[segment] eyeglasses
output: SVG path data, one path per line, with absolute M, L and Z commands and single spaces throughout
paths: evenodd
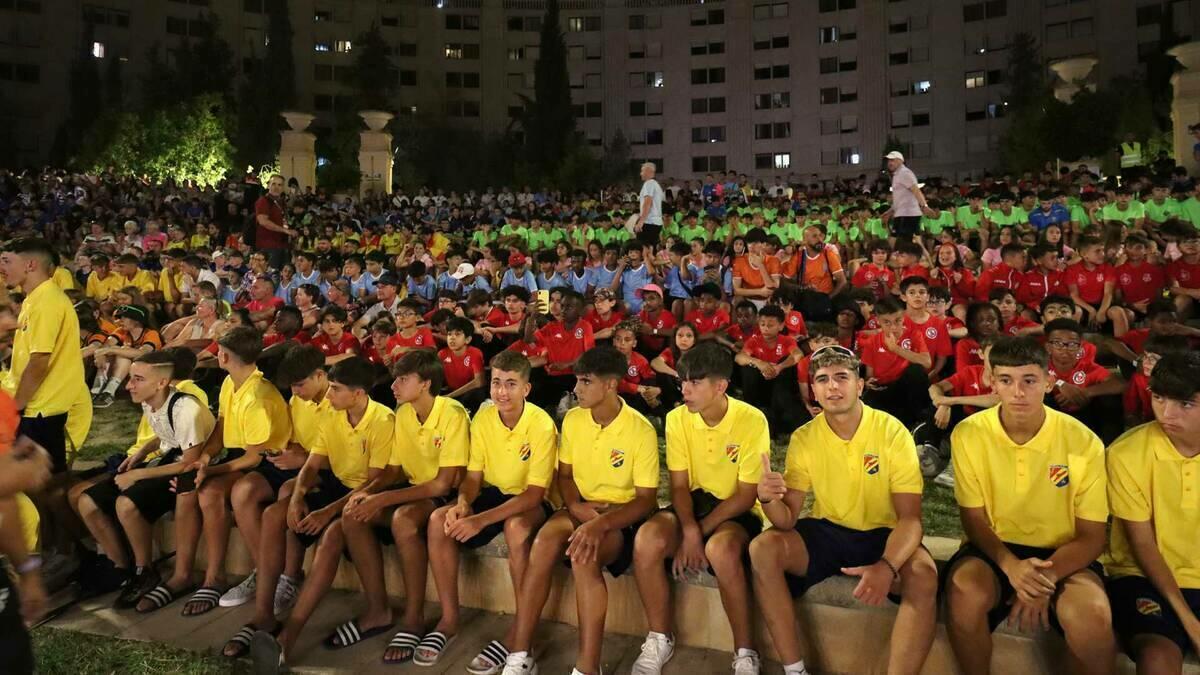
M 1049 340 L 1048 343 L 1051 347 L 1075 350 L 1079 348 L 1081 343 L 1078 341 Z

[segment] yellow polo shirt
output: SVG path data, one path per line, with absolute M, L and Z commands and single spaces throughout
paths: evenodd
M 551 417 L 541 408 L 526 402 L 521 416 L 512 430 L 503 423 L 495 406 L 487 406 L 476 415 L 471 425 L 471 441 L 467 471 L 482 472 L 484 482 L 497 488 L 506 495 L 520 495 L 529 485 L 549 489 L 555 470 L 557 454 L 557 430 Z
M 326 396 L 319 402 L 307 401 L 298 396 L 293 395 L 288 403 L 291 423 L 291 433 L 290 440 L 309 452 L 318 444 L 322 425 L 328 422 L 327 416 L 333 411 Z
M 351 425 L 346 412 L 333 410 L 322 418 L 324 423 L 320 426 L 320 439 L 310 452 L 328 457 L 331 470 L 341 483 L 351 489 L 357 488 L 367 481 L 369 468 L 382 469 L 387 465 L 393 446 L 393 436 L 395 424 L 393 412 L 381 404 L 371 400 L 357 425 Z
M 79 326 L 77 316 L 69 299 L 53 280 L 47 279 L 37 286 L 26 298 L 22 304 L 13 338 L 11 364 L 4 383 L 4 389 L 13 396 L 33 354 L 49 354 L 49 365 L 42 383 L 26 404 L 24 416 L 35 417 L 39 414 L 50 416 L 66 413 L 78 399 L 81 391 L 87 390 L 79 341 Z
M 691 490 L 702 490 L 721 500 L 727 499 L 734 495 L 740 483 L 757 484 L 762 474 L 762 457 L 770 455 L 770 438 L 766 418 L 761 411 L 740 400 L 728 397 L 728 411 L 716 426 L 710 427 L 699 413 L 692 413 L 683 405 L 667 413 L 665 424 L 667 467 L 669 471 L 688 471 Z
M 181 272 L 177 272 L 170 276 L 173 283 L 173 291 L 168 285 L 168 272 L 164 270 L 158 276 L 156 284 L 157 290 L 163 293 L 165 302 L 178 302 L 183 276 Z
M 132 286 L 137 288 L 143 292 L 152 292 L 158 289 L 158 282 L 157 275 L 147 270 L 139 270 L 130 278 L 123 277 L 119 274 L 113 274 L 120 283 L 116 290 L 127 287 Z
M 470 423 L 467 411 L 457 400 L 439 396 L 434 399 L 431 411 L 424 423 L 419 422 L 411 404 L 402 405 L 395 413 L 395 431 L 389 465 L 402 467 L 408 480 L 414 485 L 428 482 L 434 479 L 442 467 L 466 467 L 468 460 L 470 443 L 469 432 Z
M 55 270 L 51 278 L 59 288 L 65 291 L 75 289 L 77 284 L 74 276 L 68 268 L 59 266 Z
M 116 274 L 110 272 L 106 277 L 102 279 L 98 276 L 97 272 L 93 271 L 88 276 L 85 293 L 88 298 L 100 301 L 108 300 L 112 293 L 124 287 L 123 278 Z
M 1109 500 L 1113 517 L 1138 522 L 1152 521 L 1158 548 L 1178 584 L 1183 588 L 1200 589 L 1200 457 L 1186 458 L 1181 455 L 1156 421 L 1129 430 L 1110 446 L 1107 456 Z M 1111 533 L 1106 571 L 1114 577 L 1145 575 L 1138 565 L 1122 525 L 1114 523 Z
M 136 440 L 126 451 L 127 457 L 135 454 L 144 446 L 156 437 L 144 411 L 138 423 Z M 177 391 L 195 396 L 206 408 L 209 404 L 207 394 L 193 382 L 191 379 L 181 381 L 174 386 Z M 162 454 L 159 450 L 145 457 L 145 462 L 155 459 Z
M 845 527 L 861 531 L 896 526 L 898 519 L 892 499 L 892 494 L 921 494 L 924 486 L 913 438 L 900 421 L 885 412 L 864 405 L 859 427 L 850 440 L 843 440 L 830 427 L 824 415 L 820 415 L 792 433 L 786 456 L 784 478 L 788 488 L 814 493 L 812 517 L 824 519 Z
M 590 410 L 581 408 L 570 409 L 563 421 L 559 455 L 559 462 L 573 466 L 573 479 L 584 501 L 612 504 L 626 504 L 636 497 L 636 488 L 657 489 L 659 481 L 659 456 L 656 432 L 645 417 L 622 401 L 622 407 L 616 418 L 606 427 L 602 427 L 593 420 Z
M 261 445 L 273 450 L 285 448 L 291 434 L 291 425 L 287 405 L 274 385 L 265 380 L 261 371 L 255 370 L 240 387 L 235 387 L 231 377 L 226 377 L 222 385 L 219 396 L 219 408 L 223 423 L 223 443 L 226 448 L 245 448 L 251 445 Z
M 1104 448 L 1098 437 L 1080 422 L 1063 413 L 1047 408 L 1045 422 L 1036 435 L 1022 446 L 1014 443 L 1002 427 L 999 416 L 1001 405 L 970 415 L 954 429 L 951 439 L 956 482 L 955 493 L 960 507 L 985 509 L 991 528 L 1003 542 L 1045 548 L 1057 548 L 1075 537 L 1075 518 L 1106 523 L 1109 513 L 1107 500 Z

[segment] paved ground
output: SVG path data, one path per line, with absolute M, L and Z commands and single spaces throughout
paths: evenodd
M 447 649 L 441 663 L 429 669 L 419 669 L 414 666 L 386 666 L 380 660 L 391 634 L 379 636 L 342 651 L 326 650 L 320 642 L 339 623 L 352 616 L 358 606 L 357 594 L 335 591 L 328 596 L 312 619 L 302 639 L 303 648 L 292 657 L 294 673 L 352 673 L 356 675 L 375 673 L 397 673 L 399 668 L 422 673 L 464 673 L 467 665 L 486 642 L 504 634 L 511 617 L 464 609 L 462 631 Z M 216 655 L 224 643 L 252 614 L 252 608 L 218 609 L 200 617 L 186 618 L 181 616 L 182 600 L 150 616 L 112 609 L 110 595 L 80 603 L 46 626 L 128 639 L 153 641 Z M 540 671 L 549 675 L 569 674 L 574 663 L 576 643 L 575 628 L 562 624 L 543 622 L 536 639 Z M 723 672 L 729 668 L 730 655 L 712 650 L 680 648 L 665 672 L 683 674 Z M 610 635 L 604 639 L 604 673 L 627 673 L 639 652 L 641 637 Z M 437 615 L 436 607 L 431 605 L 425 610 L 431 627 Z

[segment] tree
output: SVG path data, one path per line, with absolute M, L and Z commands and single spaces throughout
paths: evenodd
M 1028 33 L 1021 32 L 1013 35 L 1011 39 L 1006 81 L 1009 85 L 1007 99 L 1011 110 L 1019 111 L 1042 102 L 1043 95 L 1047 93 L 1047 85 L 1044 66 L 1037 43 L 1034 37 Z
M 110 58 L 105 71 L 104 92 L 105 108 L 110 111 L 120 111 L 125 108 L 122 60 L 116 58 Z
M 1039 50 L 1035 39 L 1029 33 L 1017 33 L 1012 36 L 1007 71 L 1009 124 L 1000 144 L 1001 161 L 1010 171 L 1018 173 L 1028 170 L 1035 170 L 1048 158 L 1046 144 L 1042 134 L 1046 107 L 1054 100 L 1049 91 Z
M 67 116 L 57 130 L 51 154 L 55 163 L 61 165 L 67 164 L 80 147 L 95 119 L 97 103 L 102 100 L 102 87 L 93 51 L 94 24 L 89 17 L 85 17 L 83 32 L 70 68 L 67 93 L 69 97 Z
M 553 175 L 558 164 L 566 155 L 569 146 L 576 141 L 574 112 L 571 100 L 566 47 L 559 19 L 559 0 L 548 0 L 541 28 L 539 54 L 535 67 L 535 99 L 524 98 L 525 104 L 523 123 L 528 160 L 533 167 L 548 176 Z
M 394 111 L 393 97 L 398 87 L 398 70 L 392 62 L 388 52 L 388 46 L 377 24 L 372 24 L 370 29 L 358 38 L 354 45 L 355 59 L 351 74 L 351 82 L 356 90 L 356 104 L 358 110 L 371 110 Z
M 601 160 L 600 176 L 603 183 L 609 185 L 629 180 L 634 176 L 631 144 L 622 129 L 618 128 L 607 146 Z
M 291 27 L 287 0 L 269 0 L 266 6 L 268 17 L 265 54 L 263 58 L 254 60 L 249 77 L 239 94 L 237 147 L 239 163 L 257 166 L 275 161 L 279 147 L 279 133 L 282 122 L 280 113 L 296 105 L 296 93 L 292 47 L 293 32 Z

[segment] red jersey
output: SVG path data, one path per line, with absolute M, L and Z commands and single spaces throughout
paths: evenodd
M 982 355 L 983 349 L 977 341 L 970 337 L 966 337 L 959 340 L 955 346 L 955 367 L 956 373 L 960 373 L 968 368 L 976 366 L 982 366 L 984 362 Z
M 661 309 L 655 316 L 651 317 L 647 310 L 643 309 L 638 314 L 639 321 L 643 324 L 662 333 L 668 332 L 678 324 L 672 312 Z M 661 336 L 643 335 L 638 338 L 646 348 L 652 352 L 662 350 L 666 345 L 666 338 Z
M 1020 314 L 1016 314 L 1013 318 L 1003 324 L 1002 333 L 1012 336 L 1018 336 L 1020 330 L 1040 325 L 1036 322 L 1028 319 Z
M 484 360 L 482 352 L 477 348 L 468 346 L 461 355 L 456 354 L 448 348 L 441 349 L 437 354 L 443 365 L 445 383 L 448 390 L 452 392 L 472 381 L 479 374 L 483 372 Z
M 336 343 L 330 338 L 330 336 L 322 331 L 317 334 L 309 343 L 319 348 L 325 356 L 333 356 L 350 353 L 358 353 L 360 350 L 360 343 L 358 339 L 348 331 L 344 331 Z
M 582 319 L 591 325 L 593 333 L 612 327 L 624 320 L 625 316 L 623 312 L 615 310 L 611 312 L 607 318 L 603 318 L 594 309 L 588 311 Z
M 1167 285 L 1166 271 L 1162 266 L 1144 262 L 1137 265 L 1127 262 L 1115 268 L 1116 282 L 1116 287 L 1120 292 L 1125 303 L 1132 304 L 1151 301 L 1162 296 L 1163 292 Z
M 930 280 L 931 286 L 948 288 L 951 294 L 951 305 L 968 304 L 975 298 L 977 280 L 972 272 L 965 268 L 951 268 L 939 267 L 939 273 L 937 277 Z
M 1123 395 L 1123 406 L 1125 414 L 1129 416 L 1136 416 L 1142 420 L 1151 420 L 1155 418 L 1151 403 L 1151 397 L 1148 378 L 1139 369 L 1131 378 Z
M 730 325 L 731 321 L 729 314 L 723 310 L 718 309 L 710 316 L 704 314 L 701 310 L 697 309 L 689 313 L 685 317 L 685 321 L 696 327 L 698 335 L 703 335 L 723 328 Z
M 904 319 L 905 330 L 911 330 L 915 332 L 922 332 L 927 346 L 932 355 L 949 357 L 955 354 L 944 320 L 931 314 L 925 323 L 918 324 L 906 315 Z
M 913 276 L 922 278 L 929 282 L 930 278 L 929 268 L 919 263 L 916 263 L 899 270 L 897 276 L 900 281 Z
M 311 336 L 301 330 L 290 339 L 279 333 L 269 333 L 263 336 L 262 343 L 264 349 L 268 347 L 286 342 L 290 340 L 299 344 L 309 344 L 312 340 Z
M 851 280 L 852 287 L 861 288 L 867 288 L 873 291 L 878 299 L 888 295 L 889 291 L 896 283 L 896 276 L 894 271 L 885 266 L 878 266 L 872 263 L 866 263 L 859 266 Z
M 1181 258 L 1168 264 L 1166 270 L 1166 275 L 1170 282 L 1182 288 L 1191 289 L 1200 288 L 1200 263 L 1189 263 Z
M 1066 383 L 1070 383 L 1081 388 L 1086 388 L 1105 381 L 1110 377 L 1111 373 L 1105 368 L 1098 365 L 1091 359 L 1079 358 L 1069 368 L 1065 368 L 1060 371 L 1052 361 L 1049 366 L 1049 372 L 1052 380 L 1056 381 L 1056 388 Z M 1064 411 L 1073 411 L 1078 409 L 1074 407 L 1062 406 Z
M 801 383 L 805 383 L 809 386 L 811 391 L 812 382 L 809 370 L 811 361 L 811 355 L 807 355 L 798 361 L 796 368 L 797 368 L 797 380 Z
M 951 315 L 948 315 L 943 318 L 947 331 L 953 331 L 966 328 L 965 324 L 955 316 Z
M 1004 263 L 1000 263 L 983 271 L 976 282 L 975 294 L 976 300 L 983 302 L 989 301 L 989 295 L 993 289 L 1000 288 L 1012 290 L 1015 294 L 1024 278 L 1024 274 Z
M 655 373 L 651 368 L 648 360 L 641 354 L 635 351 L 629 354 L 627 371 L 618 388 L 621 393 L 637 394 L 637 387 L 645 382 L 655 380 Z
M 1056 270 L 1046 271 L 1038 268 L 1025 272 L 1015 294 L 1017 302 L 1035 311 L 1040 307 L 1040 303 L 1047 297 L 1051 295 L 1067 295 L 1067 288 L 1064 282 L 1064 273 Z
M 884 341 L 884 334 L 880 332 L 868 335 L 861 335 L 859 339 L 859 347 L 862 362 L 870 367 L 872 376 L 881 384 L 888 384 L 897 380 L 911 363 L 888 349 Z M 921 332 L 906 328 L 897 341 L 902 348 L 919 353 L 930 353 Z
M 387 348 L 390 353 L 394 353 L 397 348 L 420 349 L 435 349 L 437 344 L 429 327 L 423 326 L 418 328 L 413 335 L 406 337 L 399 332 L 389 338 L 387 344 Z
M 561 322 L 555 321 L 548 324 L 536 332 L 536 339 L 539 345 L 545 347 L 548 361 L 547 371 L 556 375 L 568 375 L 573 373 L 570 367 L 556 368 L 551 364 L 560 364 L 573 362 L 585 352 L 596 345 L 591 324 L 583 320 L 579 320 L 574 327 L 569 329 Z
M 519 323 L 524 319 L 524 315 L 514 318 L 506 311 L 500 307 L 494 307 L 487 315 L 484 321 L 488 326 L 495 327 L 507 327 Z
M 798 347 L 795 340 L 790 336 L 779 334 L 775 339 L 770 345 L 761 334 L 754 334 L 746 340 L 741 351 L 756 359 L 776 364 L 782 361 L 792 354 Z
M 254 313 L 269 310 L 273 313 L 285 305 L 284 300 L 276 296 L 272 296 L 265 301 L 251 300 L 244 306 L 248 311 Z
M 363 350 L 361 355 L 369 362 L 375 365 L 386 365 L 383 357 L 373 340 L 366 340 L 363 344 Z
M 983 382 L 983 375 L 984 367 L 980 365 L 974 365 L 958 370 L 955 374 L 943 380 L 951 384 L 950 396 L 963 397 L 984 395 L 992 393 L 992 389 Z M 969 414 L 976 412 L 977 408 L 970 406 L 964 406 L 964 413 Z
M 784 324 L 783 331 L 786 335 L 803 338 L 808 337 L 807 328 L 802 314 L 796 310 L 792 310 L 787 313 Z
M 1117 339 L 1136 354 L 1141 355 L 1144 351 L 1144 345 L 1149 336 L 1149 329 L 1141 328 L 1143 329 L 1133 329 L 1128 331 Z
M 736 342 L 744 342 L 750 336 L 760 334 L 757 325 L 749 331 L 747 331 L 739 324 L 736 323 L 729 326 L 725 333 Z
M 675 368 L 676 360 L 674 353 L 670 347 L 662 351 L 659 356 L 667 366 L 673 369 Z
M 258 250 L 277 249 L 286 249 L 288 245 L 288 235 L 282 232 L 268 229 L 257 223 L 255 233 L 255 245 Z M 264 215 L 274 224 L 280 226 L 286 225 L 283 211 L 277 199 L 269 195 L 263 195 L 256 200 L 254 208 L 257 222 L 257 216 Z
M 536 343 L 528 343 L 522 340 L 517 340 L 507 347 L 507 351 L 514 351 L 520 353 L 528 358 L 543 355 L 547 352 L 545 347 Z
M 1065 271 L 1065 280 L 1069 287 L 1077 290 L 1080 299 L 1089 304 L 1098 306 L 1102 302 L 1106 284 L 1116 282 L 1116 275 L 1114 269 L 1109 264 L 1103 264 L 1090 269 L 1082 261 L 1067 267 Z

